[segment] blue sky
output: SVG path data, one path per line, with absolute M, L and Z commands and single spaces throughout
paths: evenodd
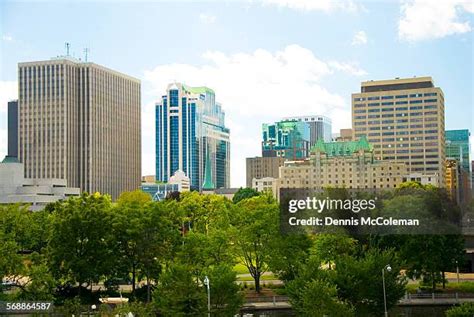
M 191 85 L 207 85 L 216 90 L 216 99 L 222 103 L 232 135 L 231 181 L 233 186 L 245 185 L 245 157 L 260 155 L 260 123 L 274 121 L 283 116 L 321 114 L 332 117 L 333 131 L 350 126 L 350 94 L 359 90 L 362 80 L 431 75 L 444 92 L 446 99 L 446 129 L 474 129 L 473 104 L 473 3 L 460 0 L 425 1 L 420 0 L 398 1 L 256 0 L 252 1 L 179 1 L 113 2 L 109 1 L 65 2 L 1 1 L 0 6 L 0 156 L 6 153 L 6 100 L 16 97 L 16 70 L 18 62 L 45 59 L 65 53 L 64 42 L 70 42 L 75 57 L 83 57 L 83 47 L 90 48 L 89 60 L 142 79 L 143 174 L 154 174 L 154 105 L 170 81 L 183 81 Z

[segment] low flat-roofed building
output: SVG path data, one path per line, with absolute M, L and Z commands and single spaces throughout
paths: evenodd
M 7 204 L 22 203 L 31 204 L 30 210 L 35 211 L 43 209 L 47 204 L 66 199 L 71 196 L 80 196 L 80 188 L 67 187 L 67 180 L 63 179 L 30 179 L 24 177 L 24 165 L 15 157 L 7 156 L 0 164 L 0 204 Z

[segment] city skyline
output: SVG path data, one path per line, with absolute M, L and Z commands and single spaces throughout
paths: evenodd
M 215 90 L 226 114 L 227 124 L 231 131 L 231 187 L 245 186 L 245 158 L 260 155 L 260 124 L 296 115 L 325 115 L 333 120 L 333 132 L 351 127 L 351 95 L 365 80 L 392 79 L 396 77 L 432 76 L 437 87 L 442 87 L 446 98 L 446 129 L 474 129 L 472 113 L 472 35 L 473 11 L 468 2 L 452 1 L 419 8 L 419 1 L 378 3 L 343 1 L 335 3 L 302 1 L 296 3 L 269 0 L 249 2 L 239 1 L 225 3 L 153 2 L 136 5 L 129 3 L 114 4 L 103 2 L 82 4 L 40 3 L 1 2 L 0 9 L 2 13 L 0 49 L 1 53 L 0 110 L 0 156 L 7 152 L 7 102 L 17 97 L 17 64 L 21 62 L 47 59 L 65 53 L 64 42 L 72 43 L 71 51 L 83 58 L 82 48 L 90 47 L 89 60 L 142 79 L 142 175 L 155 174 L 154 106 L 163 94 L 169 82 L 179 81 L 192 86 L 207 86 Z M 168 28 L 161 28 L 173 21 L 176 10 L 180 12 L 180 23 Z M 66 13 L 69 9 L 78 13 L 72 17 Z M 439 24 L 428 17 L 434 15 L 438 16 Z M 126 27 L 119 23 L 124 19 L 129 22 Z M 29 34 L 33 25 L 38 31 Z M 331 36 L 323 31 L 332 28 Z M 452 50 L 456 51 L 456 59 L 452 58 Z M 156 23 L 156 16 L 160 16 L 160 23 Z M 81 23 L 73 22 L 80 17 Z

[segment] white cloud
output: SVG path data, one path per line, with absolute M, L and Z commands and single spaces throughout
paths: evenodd
M 349 63 L 327 62 L 320 60 L 309 50 L 297 45 L 289 45 L 282 50 L 274 52 L 258 49 L 251 53 L 226 54 L 218 51 L 209 51 L 203 54 L 205 63 L 200 66 L 185 64 L 172 64 L 160 65 L 144 73 L 144 85 L 151 87 L 146 93 L 157 98 L 163 95 L 168 83 L 175 81 L 182 82 L 192 86 L 206 85 L 216 90 L 216 99 L 221 102 L 226 113 L 226 124 L 231 130 L 231 186 L 245 186 L 245 158 L 261 154 L 260 146 L 261 124 L 278 120 L 285 116 L 320 114 L 325 114 L 332 118 L 334 130 L 345 127 L 350 127 L 350 107 L 343 97 L 329 91 L 322 85 L 323 79 L 338 71 L 351 75 L 362 71 Z M 150 149 L 150 159 L 143 159 L 151 162 L 150 167 L 144 166 L 144 172 L 153 172 L 154 160 L 153 140 L 143 140 L 144 146 Z M 143 115 L 144 126 L 154 126 L 153 115 L 147 116 Z
M 17 99 L 18 93 L 18 85 L 16 81 L 0 81 L 0 114 L 8 112 L 7 111 L 7 105 L 8 101 L 10 101 L 14 99 Z
M 9 100 L 17 99 L 18 92 L 17 83 L 16 81 L 0 81 L 0 115 L 3 119 L 7 117 L 7 104 Z M 7 153 L 7 120 L 0 120 L 0 161 Z
M 3 35 L 2 36 L 2 40 L 5 41 L 12 41 L 13 39 L 14 38 L 10 35 L 5 34 Z
M 339 62 L 335 61 L 329 61 L 328 64 L 330 67 L 336 70 L 348 73 L 355 76 L 360 76 L 367 75 L 367 72 L 359 67 L 356 63 Z
M 471 0 L 407 0 L 402 2 L 401 9 L 401 16 L 398 27 L 399 38 L 403 40 L 412 41 L 425 40 L 439 38 L 455 34 L 461 34 L 471 31 L 471 26 L 469 21 L 463 21 L 461 15 L 463 12 L 474 13 L 473 5 Z
M 200 21 L 205 24 L 212 24 L 216 22 L 216 16 L 208 14 L 202 13 L 199 16 Z
M 355 33 L 351 44 L 355 46 L 359 45 L 363 45 L 367 44 L 367 36 L 365 32 L 363 31 L 359 31 Z
M 328 12 L 337 10 L 350 11 L 356 11 L 362 7 L 355 4 L 353 0 L 260 0 L 265 5 L 275 5 L 282 8 L 287 8 L 295 10 L 304 11 L 321 11 Z

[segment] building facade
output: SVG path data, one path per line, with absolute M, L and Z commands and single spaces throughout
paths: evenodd
M 466 129 L 461 130 L 449 130 L 445 131 L 446 149 L 446 159 L 454 159 L 458 161 L 463 169 L 471 171 L 470 160 L 470 132 Z
M 160 201 L 166 198 L 168 194 L 175 192 L 183 192 L 190 191 L 190 180 L 183 171 L 178 170 L 170 177 L 169 182 L 165 183 L 147 182 L 143 182 L 141 186 L 141 190 L 151 195 L 154 201 Z
M 468 204 L 472 196 L 472 186 L 471 181 L 472 177 L 472 173 L 470 161 L 470 132 L 466 129 L 461 130 L 448 130 L 445 132 L 446 140 L 446 178 L 453 177 L 457 181 L 455 183 L 446 179 L 447 188 L 450 184 L 455 185 L 456 194 L 451 196 L 460 204 Z M 454 165 L 456 168 L 457 174 L 454 173 Z M 454 189 L 448 188 L 448 193 Z
M 310 140 L 310 126 L 302 121 L 296 120 L 284 120 L 270 124 L 262 124 L 262 157 L 281 157 L 293 160 L 306 158 L 309 156 Z
M 338 134 L 334 135 L 333 136 L 334 141 L 352 141 L 353 139 L 353 130 L 351 129 L 345 128 L 347 129 L 340 129 L 340 131 Z
M 8 142 L 8 146 L 7 155 L 10 157 L 18 157 L 18 100 L 15 100 L 8 102 Z
M 355 139 L 365 136 L 374 147 L 375 159 L 406 163 L 409 169 L 409 173 L 419 173 L 434 179 L 438 187 L 445 187 L 445 116 L 444 97 L 442 89 L 435 86 L 431 77 L 413 78 L 362 82 L 361 92 L 352 94 L 352 121 Z
M 288 120 L 292 121 L 297 120 L 306 123 L 310 128 L 310 146 L 313 146 L 320 138 L 326 142 L 330 142 L 332 137 L 332 123 L 331 119 L 325 116 L 319 115 L 313 116 L 303 116 L 287 117 L 282 120 Z
M 255 178 L 252 180 L 252 184 L 251 188 L 252 188 L 259 192 L 269 192 L 276 193 L 277 178 L 269 177 L 264 177 L 263 178 L 259 178 L 259 179 Z
M 452 159 L 447 159 L 445 163 L 446 165 L 446 176 L 445 178 L 446 184 L 445 188 L 448 195 L 451 199 L 459 203 L 462 195 L 461 190 L 461 173 L 462 169 L 460 164 L 458 160 Z
M 162 98 L 161 102 L 156 105 L 156 180 L 167 182 L 170 176 L 178 170 L 182 170 L 190 179 L 192 190 L 201 190 L 204 179 L 206 155 L 209 154 L 213 176 L 212 180 L 216 188 L 225 188 L 230 186 L 230 143 L 229 139 L 230 133 L 229 129 L 225 127 L 225 114 L 220 104 L 215 101 L 215 94 L 213 90 L 206 87 L 191 87 L 181 83 L 175 83 L 168 85 L 166 93 Z
M 366 137 L 361 137 L 358 141 L 338 142 L 324 142 L 321 140 L 311 149 L 311 158 L 300 161 L 286 161 L 283 167 L 280 168 L 280 176 L 277 182 L 277 196 L 280 188 L 293 188 L 320 189 L 326 187 L 362 189 L 388 189 L 393 188 L 403 182 L 403 175 L 407 175 L 408 167 L 406 163 L 396 163 L 392 161 L 379 161 L 375 159 L 373 147 L 367 141 Z
M 16 157 L 7 156 L 0 164 L 0 204 L 7 204 L 24 203 L 30 205 L 30 210 L 35 211 L 43 209 L 47 204 L 62 200 L 72 196 L 80 196 L 80 188 L 72 188 L 67 186 L 67 181 L 63 179 L 30 179 L 24 177 L 24 165 L 18 161 Z
M 284 163 L 285 159 L 281 157 L 255 157 L 251 158 L 246 158 L 246 187 L 250 188 L 253 187 L 253 179 L 260 179 L 270 177 L 275 179 L 279 177 L 279 169 Z
M 82 191 L 110 194 L 114 200 L 121 192 L 138 189 L 140 184 L 141 166 L 141 154 L 140 81 L 134 78 L 93 63 L 80 61 L 69 57 L 59 57 L 52 60 L 22 63 L 18 63 L 19 97 L 18 105 L 19 111 L 18 159 L 25 165 L 25 177 L 34 179 L 43 178 L 66 179 L 69 187 L 79 187 Z

